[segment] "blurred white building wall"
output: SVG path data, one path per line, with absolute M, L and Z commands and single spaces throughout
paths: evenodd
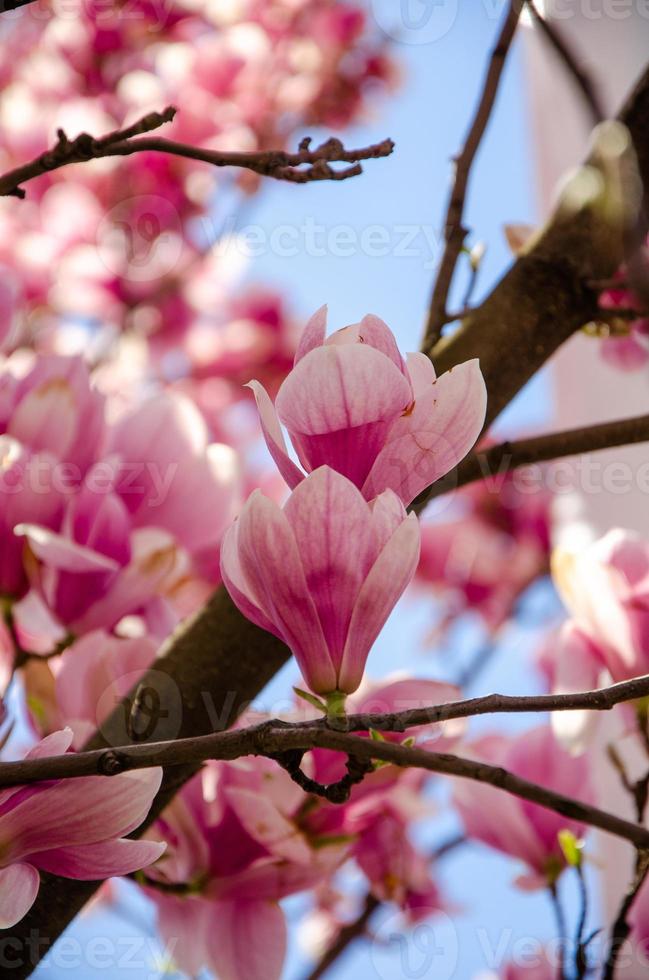
M 649 57 L 649 4 L 636 0 L 550 0 L 537 4 L 558 27 L 597 84 L 606 111 L 614 116 Z M 528 20 L 523 32 L 534 162 L 540 216 L 544 219 L 549 212 L 558 181 L 568 170 L 583 161 L 591 128 L 590 119 L 572 79 L 540 33 Z M 556 393 L 557 427 L 570 427 L 644 413 L 649 410 L 649 370 L 625 374 L 605 363 L 599 355 L 597 340 L 579 334 L 563 347 L 552 362 L 551 373 Z M 649 461 L 649 447 L 641 446 L 595 454 L 589 460 L 589 473 L 576 471 L 577 494 L 565 498 L 559 506 L 563 539 L 589 533 L 598 535 L 614 524 L 649 532 L 649 499 L 646 470 L 644 492 L 636 487 L 638 466 Z
M 591 126 L 589 118 L 569 76 L 538 30 L 527 24 L 523 32 L 536 184 L 541 219 L 549 214 L 557 183 L 565 172 L 583 160 Z M 649 5 L 632 0 L 627 3 L 608 0 L 550 0 L 544 6 L 596 81 L 606 110 L 613 116 L 649 58 Z M 555 428 L 565 428 L 649 412 L 649 370 L 626 374 L 606 364 L 599 355 L 597 340 L 580 335 L 573 338 L 557 354 L 549 366 L 557 405 Z M 558 540 L 568 544 L 587 536 L 598 536 L 615 525 L 636 529 L 649 536 L 649 494 L 633 484 L 639 467 L 649 461 L 649 446 L 642 445 L 592 454 L 589 490 L 576 462 L 573 478 L 578 489 L 562 499 L 558 509 L 560 524 Z M 595 844 L 607 872 L 601 893 L 605 921 L 611 921 L 632 874 L 632 848 L 609 836 L 601 835 Z M 635 820 L 631 803 L 621 787 L 619 777 L 606 758 L 606 744 L 613 736 L 607 720 L 598 727 L 598 745 L 592 749 L 600 805 Z M 629 767 L 643 771 L 647 763 L 632 749 L 627 760 Z M 627 485 L 623 492 L 610 492 L 615 485 L 624 486 L 626 473 Z M 628 980 L 637 980 L 630 970 Z

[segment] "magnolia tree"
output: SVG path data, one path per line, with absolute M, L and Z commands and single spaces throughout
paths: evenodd
M 594 86 L 554 26 L 521 0 L 506 5 L 467 138 L 456 159 L 439 262 L 420 351 L 403 355 L 389 326 L 372 311 L 358 323 L 329 331 L 324 307 L 301 326 L 278 288 L 242 280 L 220 243 L 231 233 L 225 215 L 248 207 L 274 182 L 362 180 L 362 161 L 389 173 L 392 141 L 348 148 L 335 133 L 387 98 L 399 71 L 394 52 L 360 0 L 175 0 L 83 5 L 73 11 L 17 0 L 0 14 L 0 196 L 0 458 L 0 670 L 3 700 L 0 776 L 0 955 L 2 976 L 27 978 L 88 901 L 118 903 L 110 878 L 123 875 L 154 911 L 170 969 L 231 980 L 271 980 L 283 974 L 287 930 L 282 900 L 299 893 L 316 978 L 331 970 L 350 944 L 371 934 L 380 905 L 391 905 L 405 933 L 436 917 L 470 915 L 472 884 L 459 910 L 444 893 L 437 868 L 448 853 L 477 840 L 517 868 L 513 889 L 547 891 L 558 915 L 555 940 L 495 968 L 497 977 L 538 979 L 649 976 L 649 541 L 625 530 L 622 510 L 607 534 L 576 553 L 551 552 L 554 507 L 548 480 L 527 487 L 518 468 L 649 439 L 649 415 L 500 443 L 488 434 L 491 424 L 562 343 L 582 329 L 619 370 L 643 370 L 649 358 L 646 194 L 649 183 L 649 74 L 642 76 L 616 119 L 603 122 Z M 598 125 L 582 166 L 565 184 L 552 217 L 542 230 L 508 228 L 514 261 L 482 303 L 449 313 L 449 291 L 468 234 L 462 216 L 471 167 L 496 99 L 502 68 L 524 10 L 562 59 Z M 370 650 L 401 596 L 410 584 L 438 610 L 431 647 L 470 621 L 486 642 L 456 675 L 365 677 Z M 541 624 L 542 643 L 528 644 L 546 693 L 522 696 L 481 693 L 480 672 L 529 587 L 551 571 L 565 611 Z M 250 706 L 291 655 L 304 679 L 278 713 L 264 714 Z M 616 907 L 591 908 L 620 872 L 605 843 L 616 838 L 630 863 L 627 887 Z M 501 715 L 527 712 L 533 725 L 515 737 Z M 425 514 L 429 500 L 447 495 L 442 517 Z M 330 133 L 316 146 L 303 132 L 314 125 Z M 491 717 L 478 738 L 471 718 Z M 439 839 L 431 852 L 417 825 Z M 565 880 L 577 885 L 567 910 Z

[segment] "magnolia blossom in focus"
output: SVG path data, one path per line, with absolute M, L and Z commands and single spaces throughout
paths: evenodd
M 567 830 L 579 839 L 585 831 L 583 825 L 546 808 L 519 798 L 487 784 L 468 780 L 457 780 L 454 789 L 454 802 L 463 821 L 468 835 L 523 862 L 527 869 L 515 882 L 522 888 L 533 889 L 552 884 L 567 864 L 557 837 L 560 831 Z M 519 776 L 558 792 L 591 803 L 593 795 L 589 780 L 589 770 L 586 756 L 572 757 L 556 740 L 550 726 L 541 726 L 514 738 L 498 735 L 488 736 L 471 743 L 463 753 L 481 761 L 502 767 Z
M 319 694 L 351 693 L 359 686 L 369 651 L 393 608 L 414 574 L 419 554 L 419 527 L 415 515 L 407 517 L 403 504 L 392 491 L 385 491 L 369 504 L 350 480 L 324 465 L 297 486 L 282 509 L 255 490 L 222 541 L 221 568 L 224 582 L 237 607 L 254 622 L 282 639 L 290 647 L 310 688 Z
M 472 448 L 484 424 L 487 394 L 477 360 L 461 363 L 437 379 L 431 362 L 424 354 L 410 354 L 405 363 L 388 326 L 376 316 L 366 315 L 360 323 L 338 331 L 326 339 L 326 308 L 322 307 L 308 322 L 296 353 L 294 368 L 280 387 L 274 407 L 265 389 L 256 381 L 250 382 L 257 401 L 263 433 L 271 454 L 287 483 L 294 489 L 305 476 L 288 455 L 280 424 L 285 424 L 300 462 L 307 473 L 326 463 L 350 479 L 368 500 L 390 488 L 408 505 L 421 491 L 451 470 Z
M 3 790 L 0 795 L 0 928 L 8 928 L 23 918 L 35 901 L 40 885 L 39 870 L 74 879 L 93 880 L 128 874 L 154 862 L 165 850 L 165 843 L 124 839 L 144 820 L 160 785 L 163 770 L 156 768 L 121 774 L 109 780 L 101 776 L 51 781 Z M 28 752 L 27 760 L 62 754 L 71 746 L 72 732 L 67 728 L 49 736 Z

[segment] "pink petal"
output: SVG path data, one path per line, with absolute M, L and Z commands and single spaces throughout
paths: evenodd
M 239 520 L 239 556 L 244 574 L 260 600 L 262 611 L 272 622 L 294 654 L 308 684 L 318 691 L 330 691 L 335 689 L 336 678 L 314 602 L 309 591 L 294 534 L 286 515 L 272 502 L 255 490 L 244 507 Z
M 571 621 L 563 624 L 558 637 L 554 638 L 553 645 L 556 649 L 553 693 L 561 694 L 593 690 L 600 686 L 600 680 L 604 666 L 604 658 L 602 653 L 590 639 Z M 597 712 L 582 710 L 553 712 L 551 716 L 552 729 L 560 744 L 573 753 L 584 751 L 598 723 Z
M 118 570 L 119 564 L 113 559 L 81 545 L 40 525 L 24 523 L 16 526 L 14 534 L 27 537 L 31 549 L 38 558 L 46 564 L 55 568 L 74 573 L 109 572 Z
M 649 360 L 649 352 L 633 335 L 625 337 L 608 337 L 602 339 L 600 348 L 602 356 L 611 366 L 619 370 L 630 372 L 638 371 L 646 367 Z
M 78 417 L 78 408 L 72 386 L 64 377 L 47 378 L 27 393 L 18 403 L 7 426 L 7 433 L 32 450 L 50 450 L 60 459 L 64 458 L 72 446 L 77 433 Z
M 44 738 L 27 753 L 25 759 L 34 759 L 61 755 L 68 751 L 72 742 L 73 734 L 70 728 L 66 728 L 52 733 Z
M 432 362 L 429 357 L 420 352 L 415 352 L 407 354 L 407 367 L 411 382 L 415 398 L 420 395 L 426 392 L 430 385 L 434 383 L 436 379 L 436 373 Z
M 397 420 L 390 430 L 389 439 L 377 458 L 363 487 L 364 494 L 369 500 L 388 487 L 393 489 L 407 505 L 423 490 L 452 469 L 469 451 L 479 436 L 484 422 L 486 407 L 486 390 L 477 359 L 459 365 L 444 374 L 422 394 L 417 397 L 413 409 Z
M 24 917 L 33 904 L 37 896 L 40 884 L 40 877 L 37 869 L 28 864 L 18 863 L 0 869 L 0 928 L 4 929 L 12 927 Z
M 346 478 L 325 465 L 315 471 L 291 494 L 284 511 L 294 534 L 308 589 L 316 608 L 330 656 L 337 669 L 340 664 L 354 605 L 362 585 L 380 548 L 374 542 L 371 510 L 356 487 Z
M 165 580 L 175 570 L 178 559 L 178 550 L 174 538 L 166 532 L 156 528 L 141 528 L 132 535 L 133 556 L 129 565 L 119 570 L 102 597 L 97 599 L 87 610 L 70 624 L 77 634 L 100 628 L 110 628 L 125 615 L 145 605 L 150 599 L 159 594 Z
M 261 628 L 280 637 L 277 629 L 260 607 L 254 588 L 246 578 L 241 565 L 239 553 L 239 521 L 235 521 L 225 534 L 221 549 L 220 564 L 222 578 L 225 586 L 233 601 L 243 615 Z
M 302 834 L 293 822 L 284 817 L 273 803 L 261 793 L 243 788 L 229 787 L 225 792 L 227 798 L 248 833 L 272 853 L 291 861 L 308 864 L 311 859 L 311 850 Z
M 407 516 L 405 508 L 400 498 L 391 490 L 386 490 L 373 499 L 370 504 L 372 511 L 372 521 L 377 548 L 376 555 L 382 549 L 397 528 Z
M 286 951 L 286 926 L 283 913 L 276 903 L 239 900 L 215 903 L 207 939 L 211 962 L 210 964 L 221 980 L 279 980 Z
M 258 381 L 254 380 L 248 383 L 255 397 L 263 435 L 270 453 L 282 476 L 288 485 L 292 489 L 304 479 L 304 475 L 288 455 L 284 438 L 278 418 L 271 400 L 263 386 Z
M 375 640 L 399 598 L 413 577 L 419 557 L 420 541 L 419 523 L 413 513 L 398 528 L 385 546 L 368 575 L 355 603 L 339 674 L 339 689 L 351 693 L 359 686 L 368 654 Z
M 387 357 L 368 345 L 353 344 L 349 345 L 319 347 L 306 355 L 290 373 L 280 388 L 276 401 L 276 407 L 279 417 L 289 429 L 310 435 L 335 431 L 395 417 L 407 406 L 410 392 L 408 383 L 401 373 Z
M 95 880 L 128 874 L 154 863 L 165 852 L 166 844 L 152 841 L 118 839 L 105 842 L 52 849 L 33 856 L 34 864 L 42 870 L 64 877 L 80 880 Z
M 207 941 L 214 912 L 213 903 L 192 897 L 181 898 L 164 895 L 153 889 L 146 891 L 156 904 L 158 909 L 158 929 L 177 966 L 191 977 L 197 976 L 209 963 Z
M 22 648 L 34 654 L 45 655 L 51 652 L 59 642 L 63 640 L 66 635 L 66 631 L 43 600 L 39 593 L 31 589 L 22 599 L 13 605 L 13 618 L 17 637 Z
M 310 350 L 320 346 L 324 343 L 326 332 L 328 308 L 326 304 L 318 309 L 310 318 L 305 327 L 298 344 L 294 360 L 294 365 L 298 363 Z
M 99 842 L 127 835 L 143 822 L 161 782 L 162 770 L 158 768 L 122 774 L 111 779 L 103 777 L 86 777 L 76 780 L 63 780 L 19 802 L 0 817 L 0 837 L 14 859 L 51 849 Z
M 494 787 L 468 780 L 459 779 L 454 782 L 453 801 L 468 835 L 481 841 L 487 845 L 526 862 L 534 870 L 542 870 L 547 854 L 524 816 L 516 799 Z M 502 757 L 488 761 L 505 761 Z
M 383 320 L 372 314 L 367 314 L 361 320 L 358 329 L 359 342 L 367 344 L 384 354 L 398 368 L 401 373 L 405 373 L 405 366 L 393 333 Z

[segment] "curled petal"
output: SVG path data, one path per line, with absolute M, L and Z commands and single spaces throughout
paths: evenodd
M 80 880 L 95 880 L 128 874 L 152 864 L 165 852 L 166 844 L 161 842 L 118 839 L 105 842 L 53 849 L 33 856 L 34 863 L 42 870 L 65 877 Z
M 239 554 L 239 522 L 235 521 L 225 534 L 221 549 L 220 562 L 221 572 L 225 586 L 238 609 L 250 620 L 261 628 L 280 637 L 277 629 L 260 607 L 259 602 L 253 587 L 246 577 L 241 566 Z
M 407 505 L 423 490 L 450 471 L 468 452 L 477 440 L 484 422 L 486 407 L 486 389 L 477 360 L 471 360 L 448 371 L 417 396 L 412 410 L 402 415 L 391 428 L 388 440 L 378 456 L 363 487 L 364 495 L 369 499 L 388 487 L 394 490 Z
M 269 451 L 282 476 L 288 485 L 292 489 L 304 479 L 304 475 L 288 455 L 284 438 L 278 418 L 271 400 L 263 386 L 256 379 L 248 383 L 255 397 L 263 435 Z
M 294 360 L 294 364 L 297 364 L 309 351 L 324 344 L 326 332 L 328 308 L 326 304 L 318 309 L 311 317 L 307 323 L 299 341 Z
M 17 863 L 0 869 L 0 928 L 5 929 L 14 925 L 24 917 L 33 904 L 37 896 L 40 884 L 40 877 L 38 871 L 29 864 Z

